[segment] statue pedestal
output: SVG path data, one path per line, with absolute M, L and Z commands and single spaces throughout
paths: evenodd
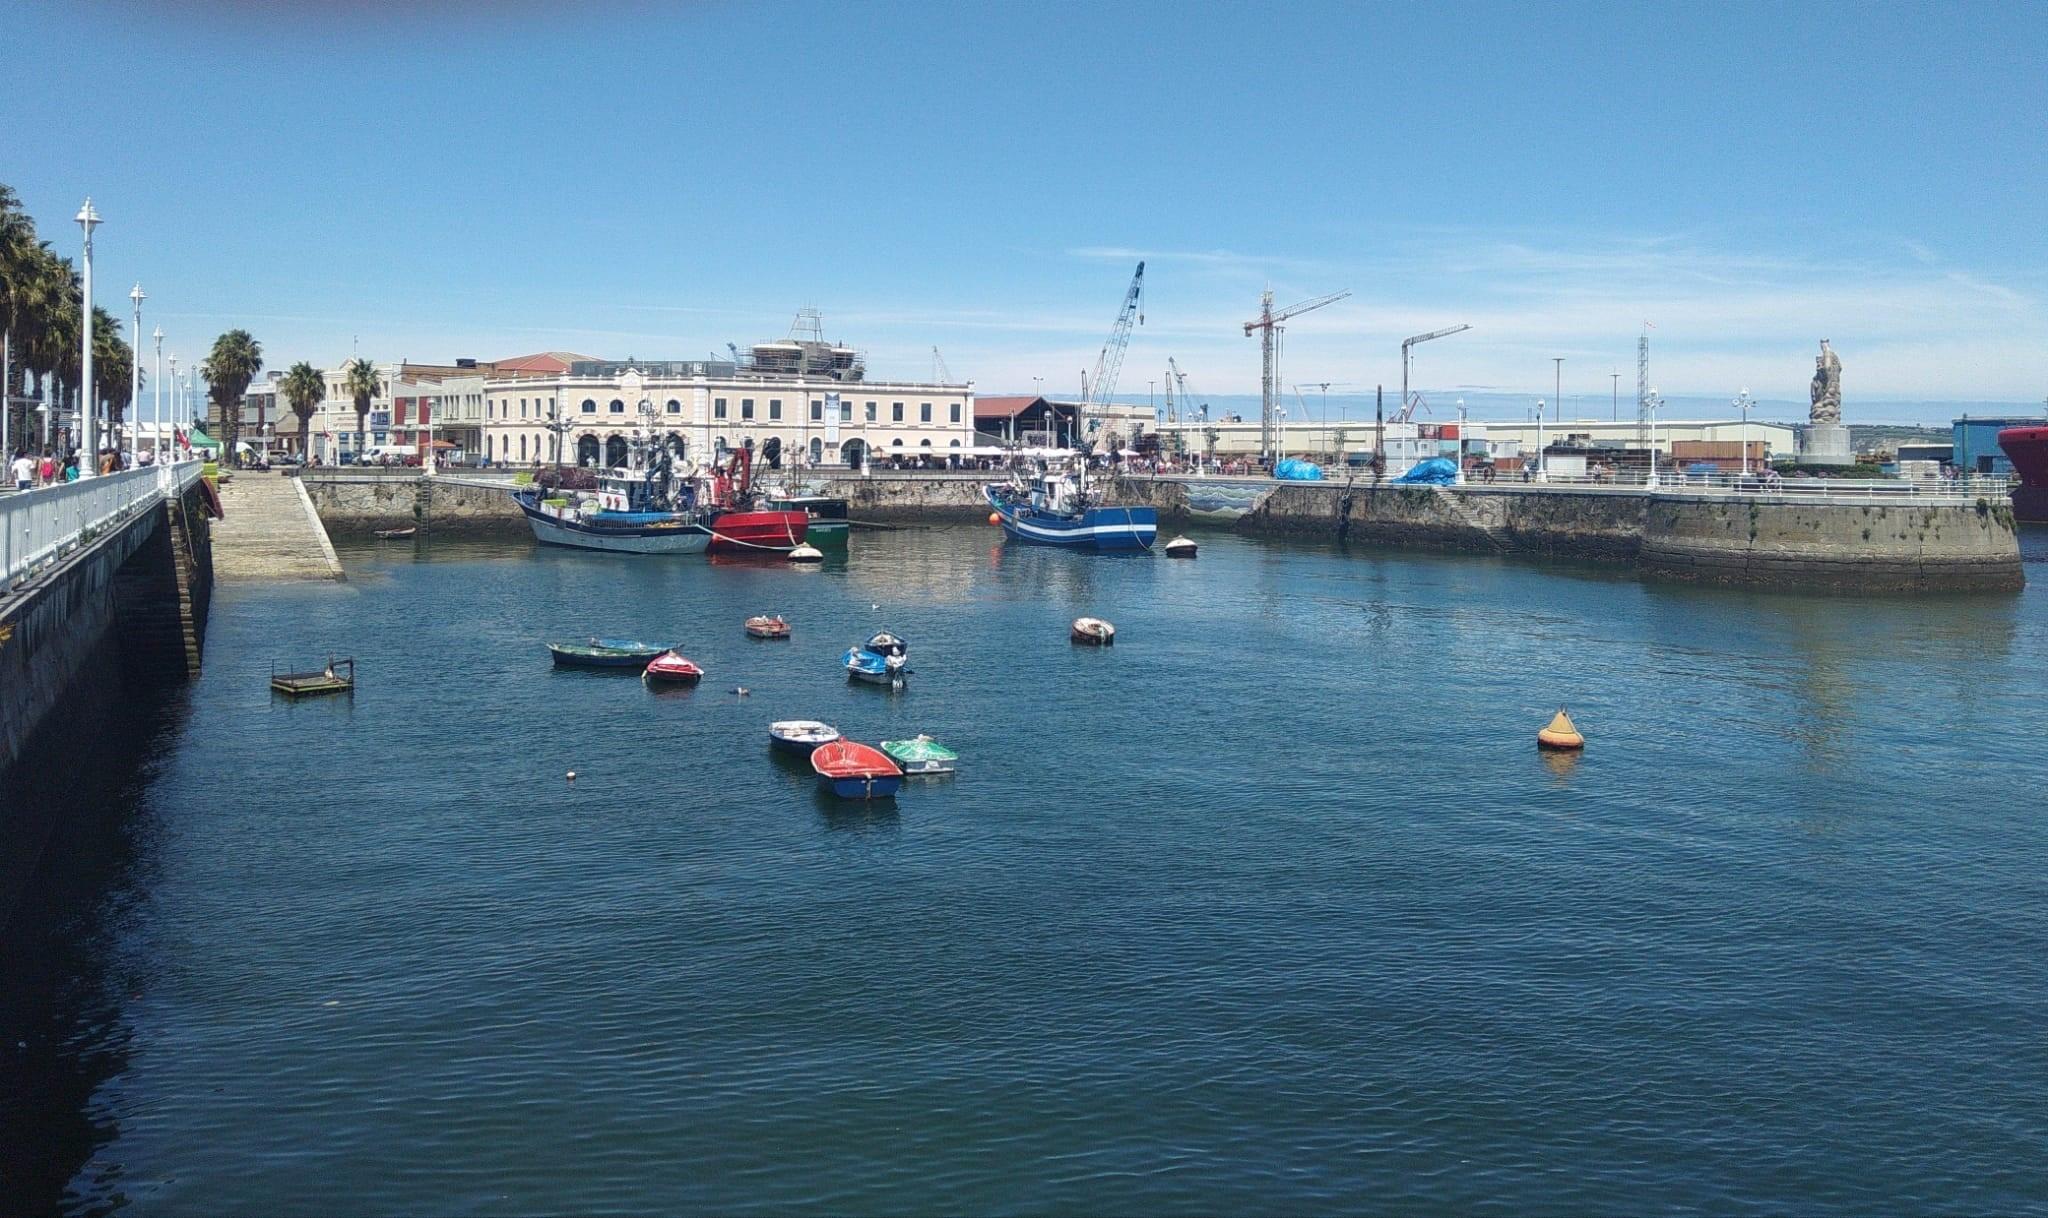
M 1802 431 L 1799 442 L 1798 463 L 1809 465 L 1844 466 L 1853 465 L 1855 460 L 1849 428 L 1841 424 L 1809 424 Z

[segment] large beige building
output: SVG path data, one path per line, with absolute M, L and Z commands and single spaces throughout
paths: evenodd
M 926 456 L 942 459 L 975 443 L 973 385 L 867 380 L 857 353 L 825 343 L 790 340 L 757 345 L 744 361 L 575 361 L 563 374 L 488 380 L 484 388 L 483 455 L 494 463 L 525 464 L 557 461 L 556 434 L 563 464 L 620 466 L 635 440 L 664 439 L 696 460 L 744 445 L 807 466 L 859 466 L 865 455 L 877 460 Z

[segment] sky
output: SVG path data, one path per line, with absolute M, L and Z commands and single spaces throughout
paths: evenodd
M 1287 324 L 1281 381 L 1352 403 L 1400 382 L 1402 337 L 1464 322 L 1471 331 L 1417 347 L 1415 380 L 1437 407 L 1462 395 L 1520 416 L 1515 403 L 1552 392 L 1560 355 L 1567 406 L 1633 396 L 1637 336 L 1650 335 L 1653 382 L 1665 398 L 1713 404 L 1747 388 L 1779 417 L 1803 417 L 1819 338 L 1841 354 L 1847 420 L 1944 419 L 1962 404 L 2041 409 L 2048 371 L 2048 4 L 1028 4 L 448 3 L 0 0 L 12 65 L 0 87 L 0 173 L 59 247 L 77 252 L 72 215 L 88 193 L 105 220 L 95 240 L 99 303 L 126 317 L 130 283 L 149 293 L 144 322 L 189 359 L 233 325 L 256 334 L 272 367 L 365 356 L 431 362 L 562 348 L 610 358 L 697 358 L 785 334 L 798 308 L 819 308 L 829 336 L 865 350 L 874 376 L 930 377 L 936 346 L 949 372 L 983 391 L 1073 394 L 1100 352 L 1137 261 L 1147 262 L 1145 308 L 1117 389 L 1141 402 L 1171 355 L 1203 396 L 1257 393 L 1259 345 L 1242 331 L 1268 287 L 1281 305 L 1344 290 L 1351 296 Z

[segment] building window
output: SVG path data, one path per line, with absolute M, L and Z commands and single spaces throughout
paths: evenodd
M 962 418 L 962 405 L 955 401 L 950 408 L 950 419 L 952 423 L 957 424 L 961 422 Z
M 892 417 L 891 421 L 899 423 L 904 421 L 904 404 L 900 402 L 896 402 L 892 404 Z
M 920 422 L 929 424 L 932 420 L 932 405 L 929 403 L 920 403 Z
M 519 439 L 519 458 L 522 462 L 526 459 L 527 453 L 527 436 L 521 435 Z
M 666 412 L 670 414 L 681 414 L 681 406 L 679 400 L 671 399 L 666 402 Z
M 852 420 L 852 411 L 853 405 L 851 401 L 845 400 L 840 401 L 840 422 L 849 424 Z
M 750 420 L 754 418 L 754 399 L 741 399 L 741 418 L 744 420 Z
M 932 448 L 932 441 L 928 438 L 920 441 L 920 447 L 925 448 Z
M 615 414 L 622 414 L 626 411 L 622 399 L 613 399 L 609 404 L 609 412 Z
M 898 448 L 904 447 L 902 439 L 898 438 L 891 441 L 891 447 Z
M 768 418 L 772 421 L 781 419 L 782 415 L 782 402 L 778 399 L 771 399 L 768 403 Z
M 870 401 L 865 403 L 865 421 L 869 423 L 873 423 L 877 421 L 877 402 Z
M 949 447 L 956 448 L 961 447 L 961 442 L 958 438 L 949 441 Z
M 815 422 L 821 422 L 823 419 L 823 403 L 822 399 L 813 399 L 810 403 L 810 419 Z
M 717 398 L 714 402 L 714 417 L 718 419 L 723 419 L 727 418 L 727 400 L 723 398 Z
M 598 408 L 594 400 L 586 399 L 581 403 L 581 411 L 584 413 L 595 413 Z

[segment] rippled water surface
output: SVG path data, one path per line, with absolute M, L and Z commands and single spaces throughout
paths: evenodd
M 109 730 L 51 866 L 8 930 L 3 1210 L 197 1214 L 794 1212 L 2048 1212 L 2048 567 L 2021 596 L 1870 602 L 1673 588 L 1598 569 L 1278 546 L 1209 535 L 1195 563 L 1004 549 L 991 529 L 857 535 L 851 561 L 823 569 L 589 556 L 517 545 L 355 550 L 346 586 L 222 588 L 200 682 Z M 868 742 L 929 730 L 960 750 L 964 772 L 871 808 L 833 802 L 764 748 L 768 720 L 817 716 Z M 652 694 L 635 679 L 553 672 L 541 641 L 596 633 L 676 640 L 711 673 L 699 690 Z M 355 697 L 287 705 L 265 691 L 272 661 L 356 656 Z M 913 642 L 908 692 L 847 686 L 837 653 L 885 625 Z M 1538 756 L 1532 733 L 1563 702 L 1592 740 L 1577 762 Z M 1083 611 L 1117 622 L 1113 650 L 1072 648 L 1064 626 Z M 793 643 L 750 642 L 740 619 L 770 609 L 793 619 Z

